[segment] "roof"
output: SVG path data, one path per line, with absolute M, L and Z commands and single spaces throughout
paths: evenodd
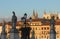
M 32 19 L 32 22 L 39 22 L 40 20 L 40 22 L 44 19 L 41 18 L 37 18 L 39 19 Z M 55 21 L 55 25 L 60 25 L 60 19 Z M 19 26 L 23 25 L 21 23 L 20 25 L 21 21 L 17 21 L 16 25 Z M 45 25 L 50 25 L 50 22 L 48 21 L 43 24 Z M 8 25 L 12 25 L 12 23 L 10 22 L 5 23 Z M 30 22 L 28 18 L 27 21 L 28 22 Z M 2 23 L 0 23 L 0 26 L 2 26 Z M 19 24 L 19 22 L 20 22 L 20 23 Z

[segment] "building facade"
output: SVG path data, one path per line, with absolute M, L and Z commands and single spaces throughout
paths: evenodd
M 33 14 L 32 19 L 33 17 L 31 24 L 29 21 L 29 19 L 27 19 L 27 23 L 30 25 L 27 25 L 27 27 L 31 27 L 30 36 L 31 39 L 33 35 L 32 34 L 33 29 L 34 31 L 34 35 L 35 39 L 50 39 L 50 23 L 47 21 L 46 23 L 45 21 L 43 25 L 42 21 L 45 19 L 42 19 L 45 18 L 46 19 L 51 19 L 51 15 L 51 14 L 46 14 L 46 13 L 45 11 L 43 17 L 44 18 L 40 18 L 38 18 L 38 14 L 37 12 L 35 16 L 35 12 L 33 10 Z M 53 13 L 52 16 L 55 16 L 55 20 L 56 18 L 55 23 L 55 27 L 56 35 L 56 39 L 60 39 L 60 19 L 57 19 L 58 15 L 57 13 L 56 15 L 54 14 Z M 5 29 L 7 33 L 7 38 L 9 39 L 10 35 L 9 30 L 10 32 L 11 26 L 11 22 L 7 22 L 6 25 L 6 29 Z M 20 21 L 18 21 L 16 25 L 16 27 L 18 30 L 23 26 L 24 26 L 22 22 Z M 2 31 L 2 23 L 0 23 L 0 34 Z M 20 32 L 19 35 L 21 38 L 21 31 L 18 32 Z

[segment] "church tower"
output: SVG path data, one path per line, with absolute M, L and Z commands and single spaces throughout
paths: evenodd
M 38 12 L 36 11 L 35 17 L 38 18 Z
M 36 10 L 36 13 L 33 9 L 33 12 L 32 19 L 34 19 L 38 18 L 38 12 Z
M 35 11 L 33 10 L 32 20 L 33 19 L 35 19 Z
M 33 16 L 35 16 L 35 11 L 33 9 Z

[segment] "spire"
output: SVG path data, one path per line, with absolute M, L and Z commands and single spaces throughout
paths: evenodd
M 35 10 L 33 10 L 33 16 L 35 16 Z
M 36 10 L 36 14 L 35 15 L 37 19 L 38 17 L 38 12 Z
M 35 11 L 33 10 L 32 20 L 33 18 L 34 20 L 36 16 L 35 15 Z

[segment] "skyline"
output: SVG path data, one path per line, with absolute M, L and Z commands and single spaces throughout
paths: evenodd
M 22 17 L 24 13 L 27 13 L 29 17 L 30 16 L 33 14 L 33 10 L 37 11 L 38 12 L 38 16 L 41 17 L 42 17 L 44 10 L 48 13 L 49 12 L 54 12 L 55 11 L 59 13 L 60 15 L 60 7 L 59 3 L 60 5 L 60 0 L 0 0 L 0 17 L 11 17 L 12 15 L 12 11 L 16 11 L 15 12 L 17 16 L 21 16 Z

